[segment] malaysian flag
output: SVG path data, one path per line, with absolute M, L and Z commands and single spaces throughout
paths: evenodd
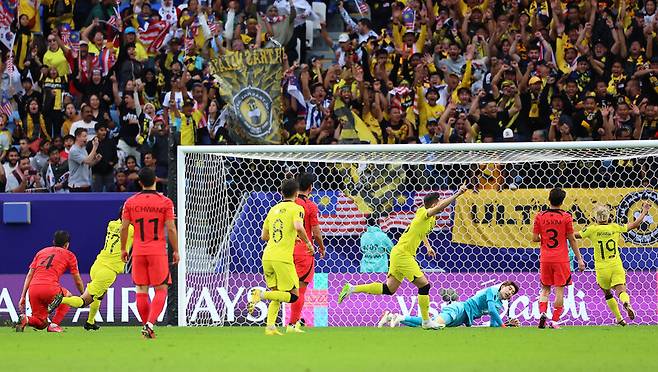
M 119 12 L 118 7 L 115 7 L 114 10 L 115 14 L 111 16 L 107 22 L 107 24 L 119 31 L 122 31 L 122 23 L 121 16 Z
M 14 58 L 13 49 L 10 49 L 9 52 L 6 63 L 6 69 L 5 69 L 7 73 L 13 73 L 13 72 L 15 68 L 14 62 Z
M 184 52 L 186 55 L 189 54 L 195 43 L 195 37 L 197 29 L 197 27 L 191 26 L 186 29 L 185 33 L 184 44 Z
M 213 36 L 217 34 L 219 30 L 219 24 L 214 14 L 211 14 L 208 18 L 207 23 L 212 35 L 214 35 Z
M 115 63 L 115 54 L 113 48 L 103 48 L 98 58 L 98 62 L 100 66 L 102 72 L 102 76 L 107 76 Z
M 12 22 L 13 21 L 16 7 L 15 1 L 1 0 L 0 3 L 0 27 L 9 27 Z
M 328 236 L 347 235 L 359 235 L 366 231 L 368 214 L 360 211 L 356 202 L 342 192 L 326 191 L 312 196 L 312 200 L 318 205 L 320 227 L 323 234 Z M 402 193 L 395 199 L 392 211 L 378 221 L 381 228 L 385 231 L 393 229 L 405 229 L 413 219 L 418 208 L 422 205 L 424 196 L 432 192 L 437 192 L 442 199 L 452 195 L 453 191 L 418 191 L 420 192 Z M 452 217 L 453 207 L 449 206 L 436 216 L 436 225 L 435 230 L 446 230 L 452 227 Z
M 410 7 L 406 7 L 402 12 L 402 21 L 405 27 L 409 30 L 413 30 L 415 29 L 415 25 L 416 11 Z
M 365 0 L 354 0 L 356 6 L 361 16 L 369 12 L 369 8 Z
M 71 32 L 69 36 L 69 46 L 73 52 L 76 57 L 79 54 L 80 44 L 80 35 L 79 31 L 71 31 Z
M 10 100 L 7 99 L 3 97 L 2 102 L 0 105 L 0 112 L 6 114 L 8 118 L 11 118 L 13 114 L 13 108 Z
M 170 24 L 165 21 L 157 21 L 149 24 L 148 28 L 144 32 L 140 33 L 139 38 L 143 44 L 147 47 L 147 51 L 150 53 L 155 53 L 161 47 L 170 28 Z

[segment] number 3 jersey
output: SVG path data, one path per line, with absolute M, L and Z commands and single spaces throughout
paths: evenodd
M 74 253 L 62 247 L 48 247 L 39 251 L 35 256 L 29 268 L 35 270 L 29 286 L 40 285 L 50 285 L 59 286 L 59 278 L 68 270 L 71 274 L 75 274 L 79 273 L 77 259 Z
M 122 219 L 128 220 L 134 227 L 133 256 L 162 255 L 167 255 L 165 231 L 164 226 L 166 221 L 174 220 L 174 213 L 173 202 L 167 197 L 153 190 L 145 190 L 126 200 L 123 210 Z
M 263 229 L 267 228 L 269 232 L 269 239 L 265 248 L 262 259 L 265 260 L 293 263 L 293 254 L 297 233 L 294 224 L 296 220 L 303 223 L 304 217 L 304 208 L 293 201 L 282 201 L 270 209 L 264 222 Z
M 104 247 L 98 255 L 95 262 L 105 265 L 116 273 L 120 273 L 124 271 L 124 264 L 121 258 L 121 244 L 120 240 L 121 220 L 117 219 L 109 222 L 108 224 Z M 131 224 L 129 227 L 128 237 L 126 245 L 127 250 L 130 251 L 133 242 L 134 228 Z
M 570 262 L 569 258 L 567 240 L 567 235 L 573 233 L 573 222 L 571 214 L 562 210 L 556 209 L 549 209 L 536 215 L 533 228 L 533 233 L 539 234 L 541 239 L 540 248 L 540 262 L 551 263 L 566 263 Z
M 620 239 L 620 234 L 627 232 L 627 227 L 619 225 L 615 223 L 603 225 L 596 224 L 589 226 L 579 233 L 583 238 L 587 238 L 591 241 L 594 248 L 593 254 L 595 263 L 595 269 L 601 269 L 610 267 L 623 266 L 622 263 L 618 246 Z

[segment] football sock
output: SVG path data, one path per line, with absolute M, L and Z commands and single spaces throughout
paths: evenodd
M 275 300 L 274 300 L 269 303 L 268 307 L 267 322 L 267 327 L 271 327 L 275 326 L 276 320 L 279 310 L 280 306 L 280 302 Z
M 546 301 L 544 302 L 539 302 L 539 312 L 542 313 L 546 313 L 548 308 L 548 302 Z
M 66 314 L 69 310 L 71 307 L 63 303 L 61 305 L 57 307 L 55 314 L 52 319 L 52 323 L 59 324 L 62 322 Z
M 415 327 L 420 327 L 422 324 L 422 319 L 423 318 L 419 317 L 406 316 L 402 322 L 400 323 L 406 325 L 404 326 Z
M 143 325 L 148 321 L 149 311 L 148 293 L 137 293 L 136 296 L 137 309 Z
M 82 307 L 84 304 L 84 302 L 82 298 L 78 296 L 72 296 L 70 297 L 65 297 L 62 299 L 62 303 L 71 307 L 78 308 Z
M 268 291 L 263 293 L 262 297 L 265 299 L 273 301 L 284 302 L 290 302 L 291 298 L 291 293 L 282 291 Z M 277 312 L 278 310 L 278 306 L 280 305 L 277 305 Z
M 28 321 L 28 325 L 29 325 L 34 328 L 38 329 L 42 329 L 46 328 L 48 324 L 44 321 L 38 318 L 31 316 L 27 316 Z
M 95 317 L 99 309 L 101 302 L 101 301 L 96 299 L 89 305 L 89 309 L 90 309 L 87 322 L 90 324 L 95 324 Z
M 558 321 L 563 311 L 563 307 L 558 307 L 556 305 L 553 311 L 552 320 L 554 321 Z
M 383 283 L 375 282 L 376 283 L 363 284 L 354 286 L 353 288 L 353 292 L 356 293 L 365 293 L 379 295 L 379 294 L 383 294 Z
M 422 320 L 425 321 L 429 320 L 429 304 L 430 300 L 429 295 L 418 295 L 418 303 L 420 310 Z
M 614 315 L 617 321 L 618 322 L 622 320 L 622 316 L 619 309 L 618 303 L 615 298 L 610 298 L 606 300 L 607 305 Z
M 627 292 L 623 292 L 619 294 L 619 298 L 623 304 L 630 303 L 630 298 Z
M 154 297 L 150 305 L 149 313 L 148 318 L 148 322 L 152 324 L 156 323 L 158 317 L 162 311 L 165 305 L 167 297 L 167 288 L 162 288 L 160 289 L 156 289 Z
M 291 304 L 291 312 L 289 324 L 294 324 L 300 320 L 302 310 L 304 305 L 305 299 L 306 288 L 308 287 L 304 286 L 299 288 L 299 297 L 297 301 Z

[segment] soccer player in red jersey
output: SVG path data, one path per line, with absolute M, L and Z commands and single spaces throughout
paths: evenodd
M 155 338 L 153 327 L 166 302 L 168 286 L 171 282 L 165 236 L 165 227 L 168 239 L 173 249 L 173 264 L 178 264 L 179 258 L 173 203 L 169 198 L 156 191 L 155 173 L 152 169 L 145 167 L 139 171 L 139 182 L 142 187 L 143 191 L 129 198 L 125 203 L 123 208 L 121 232 L 121 250 L 122 260 L 127 263 L 128 255 L 126 248 L 130 224 L 134 225 L 134 238 L 132 252 L 132 279 L 136 286 L 136 296 L 137 308 L 143 324 L 142 335 L 146 338 Z M 154 287 L 155 293 L 153 300 L 149 304 L 148 287 Z
M 50 324 L 48 324 L 48 315 L 55 308 L 48 308 L 57 294 L 71 295 L 69 291 L 61 286 L 59 280 L 66 271 L 70 272 L 78 289 L 82 293 L 84 289 L 82 280 L 79 273 L 76 256 L 69 249 L 70 234 L 65 231 L 58 231 L 54 233 L 53 246 L 42 249 L 35 256 L 29 267 L 19 304 L 21 312 L 25 311 L 26 294 L 29 294 L 32 316 L 21 314 L 15 328 L 17 332 L 23 332 L 26 326 L 29 325 L 37 329 L 43 329 L 47 327 L 47 332 L 63 332 L 59 325 L 68 311 L 70 307 L 63 304 L 56 307 L 56 312 Z
M 300 284 L 298 300 L 291 304 L 291 309 L 290 322 L 286 329 L 286 333 L 303 333 L 300 322 L 299 322 L 305 299 L 305 294 L 308 284 L 312 282 L 314 273 L 314 258 L 313 254 L 309 252 L 308 248 L 302 240 L 297 239 L 295 245 L 293 256 L 295 268 L 299 278 Z M 304 208 L 304 227 L 308 237 L 312 236 L 319 248 L 320 257 L 324 259 L 325 249 L 319 224 L 318 215 L 318 206 L 309 198 L 315 181 L 315 175 L 308 173 L 300 173 L 297 178 L 300 188 L 296 203 Z
M 568 240 L 578 262 L 579 271 L 584 271 L 585 265 L 577 245 L 574 233 L 572 216 L 567 212 L 560 209 L 566 196 L 566 192 L 559 188 L 553 188 L 549 195 L 550 209 L 537 213 L 534 222 L 532 242 L 540 242 L 540 279 L 542 287 L 540 295 L 539 309 L 541 314 L 538 328 L 545 328 L 547 319 L 548 299 L 551 291 L 551 287 L 555 286 L 555 297 L 552 320 L 549 324 L 550 328 L 560 329 L 558 322 L 563 310 L 564 288 L 572 283 L 567 241 Z

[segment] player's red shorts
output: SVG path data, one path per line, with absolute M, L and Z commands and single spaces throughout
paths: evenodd
M 70 295 L 70 292 L 64 288 L 58 285 L 31 285 L 28 289 L 29 301 L 32 312 L 32 316 L 37 318 L 44 322 L 46 322 L 48 315 L 47 307 L 52 301 L 56 294 Z
M 571 271 L 570 263 L 566 262 L 562 263 L 540 262 L 540 280 L 543 285 L 550 286 L 566 286 L 572 284 Z
M 132 278 L 135 285 L 144 286 L 157 286 L 165 284 L 171 284 L 171 278 L 169 268 L 168 255 L 139 255 L 132 258 Z
M 314 257 L 309 255 L 293 255 L 294 263 L 297 274 L 300 282 L 311 283 L 313 279 L 314 273 Z

